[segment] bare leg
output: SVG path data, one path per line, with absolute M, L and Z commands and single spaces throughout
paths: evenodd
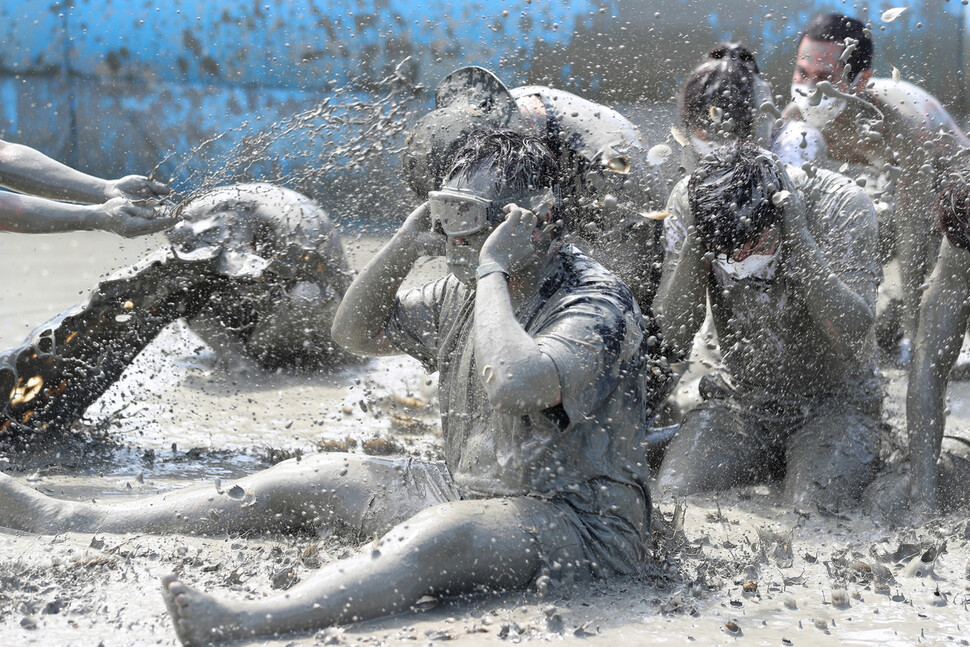
M 481 589 L 525 588 L 538 572 L 541 564 L 536 539 L 539 535 L 544 543 L 570 541 L 572 531 L 566 524 L 556 523 L 555 504 L 535 499 L 517 498 L 450 502 L 430 508 L 392 529 L 385 537 L 366 548 L 360 555 L 322 568 L 312 578 L 279 595 L 256 601 L 222 601 L 189 587 L 170 576 L 163 579 L 163 595 L 181 641 L 186 645 L 201 645 L 238 638 L 318 629 L 339 623 L 356 621 L 400 613 L 426 594 L 460 595 Z
M 759 481 L 767 478 L 773 469 L 774 458 L 760 440 L 762 430 L 753 428 L 757 423 L 745 419 L 739 412 L 711 400 L 689 413 L 667 448 L 659 473 L 658 488 L 662 496 L 684 496 L 700 492 L 725 489 Z
M 322 525 L 364 534 L 379 533 L 427 506 L 452 498 L 440 493 L 412 492 L 402 486 L 402 473 L 409 464 L 407 459 L 385 459 L 362 457 L 350 454 L 319 454 L 298 460 L 290 460 L 216 489 L 214 485 L 192 487 L 153 496 L 132 498 L 125 502 L 103 504 L 67 501 L 46 496 L 8 476 L 0 474 L 0 525 L 45 534 L 68 531 L 89 532 L 141 532 L 194 534 L 313 530 Z M 382 506 L 379 515 L 373 514 L 374 505 Z

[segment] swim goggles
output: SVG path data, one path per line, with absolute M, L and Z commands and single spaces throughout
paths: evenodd
M 491 223 L 503 222 L 505 218 L 504 205 L 492 200 L 488 200 L 467 192 L 446 189 L 429 193 L 429 204 L 433 230 L 441 231 L 448 236 L 468 236 L 488 229 Z M 559 199 L 558 187 L 544 189 L 546 190 L 529 198 L 527 208 L 533 212 L 540 221 L 544 220 Z

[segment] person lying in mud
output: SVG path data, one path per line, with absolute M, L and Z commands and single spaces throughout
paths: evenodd
M 18 193 L 0 192 L 0 231 L 28 233 L 51 233 L 81 230 L 105 230 L 128 238 L 161 231 L 173 225 L 175 221 L 156 212 L 150 204 L 171 193 L 168 186 L 139 175 L 130 175 L 112 181 L 88 175 L 58 162 L 27 146 L 0 140 L 0 185 Z
M 945 236 L 937 264 L 923 298 L 915 354 L 909 377 L 906 406 L 909 441 L 909 463 L 892 467 L 867 490 L 867 497 L 874 506 L 888 513 L 907 510 L 907 517 L 918 522 L 935 513 L 957 509 L 970 503 L 967 486 L 970 481 L 970 441 L 965 436 L 945 434 L 946 394 L 950 373 L 959 355 L 970 320 L 970 165 L 966 163 L 951 172 L 937 200 L 937 216 Z
M 861 172 L 874 198 L 894 201 L 894 208 L 880 210 L 880 227 L 899 261 L 903 296 L 902 331 L 898 357 L 903 363 L 909 362 L 917 329 L 919 306 L 925 276 L 932 266 L 940 243 L 928 205 L 932 204 L 955 155 L 970 146 L 970 141 L 938 100 L 923 89 L 901 78 L 873 78 L 872 69 L 874 46 L 871 33 L 861 21 L 839 14 L 823 14 L 811 20 L 800 40 L 791 88 L 792 103 L 784 110 L 784 118 L 804 120 L 821 131 L 833 163 L 850 165 L 856 173 Z
M 637 127 L 618 112 L 565 91 L 542 86 L 525 86 L 509 90 L 491 71 L 471 65 L 452 72 L 440 82 L 435 91 L 436 110 L 421 118 L 409 133 L 403 162 L 405 177 L 412 190 L 422 199 L 440 186 L 453 154 L 472 130 L 484 128 L 508 128 L 540 137 L 557 157 L 566 179 L 562 186 L 563 202 L 575 212 L 569 223 L 575 242 L 630 286 L 643 312 L 648 310 L 659 282 L 663 248 L 660 224 L 649 218 L 665 205 L 668 191 L 659 167 L 649 163 L 643 139 Z
M 824 140 L 816 129 L 801 121 L 781 122 L 781 112 L 775 107 L 769 84 L 762 78 L 756 59 L 749 49 L 739 43 L 721 43 L 707 53 L 704 60 L 688 74 L 684 82 L 679 102 L 679 118 L 690 144 L 683 149 L 683 168 L 689 172 L 696 168 L 698 159 L 724 145 L 739 141 L 749 142 L 772 151 L 785 163 L 798 166 L 825 158 Z
M 352 277 L 338 236 L 325 211 L 309 198 L 283 187 L 257 183 L 221 187 L 201 193 L 177 207 L 179 223 L 167 233 L 171 246 L 155 251 L 133 267 L 102 282 L 85 302 L 35 329 L 24 344 L 0 354 L 0 393 L 7 395 L 0 416 L 0 439 L 11 437 L 20 441 L 35 439 L 35 431 L 66 431 L 165 327 L 181 317 L 228 362 L 252 360 L 266 369 L 317 369 L 345 355 L 332 343 L 329 328 L 338 304 Z
M 45 533 L 68 531 L 188 533 L 280 532 L 323 528 L 357 538 L 385 535 L 356 556 L 327 566 L 283 594 L 254 601 L 231 601 L 200 593 L 170 576 L 163 579 L 163 594 L 180 638 L 187 645 L 312 629 L 403 612 L 424 595 L 451 596 L 481 591 L 541 587 L 636 571 L 645 559 L 651 507 L 641 443 L 656 374 L 664 369 L 644 342 L 645 325 L 629 288 L 592 260 L 562 241 L 555 159 L 538 139 L 507 131 L 471 134 L 446 176 L 443 189 L 415 211 L 352 283 L 334 321 L 333 337 L 353 352 L 376 354 L 407 352 L 438 373 L 445 463 L 328 453 L 286 461 L 222 490 L 198 487 L 108 506 L 49 498 L 7 476 L 0 479 L 0 525 Z M 402 282 L 420 257 L 443 254 L 452 273 L 424 287 L 401 291 Z
M 734 144 L 704 157 L 696 170 L 673 189 L 665 222 L 667 250 L 662 281 L 655 307 L 666 342 L 674 352 L 686 357 L 710 302 L 725 369 L 701 380 L 702 405 L 689 412 L 666 452 L 658 477 L 658 487 L 666 495 L 682 495 L 755 483 L 784 474 L 784 496 L 798 507 L 815 503 L 832 509 L 858 495 L 873 477 L 878 454 L 881 396 L 876 374 L 873 320 L 876 290 L 882 275 L 875 244 L 877 226 L 871 202 L 863 190 L 844 176 L 820 170 L 811 177 L 799 168 L 781 165 L 770 153 L 751 144 Z

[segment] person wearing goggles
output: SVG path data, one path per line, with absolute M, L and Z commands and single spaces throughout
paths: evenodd
M 841 175 L 821 170 L 810 176 L 798 168 L 781 164 L 767 151 L 748 143 L 722 147 L 701 160 L 697 169 L 674 188 L 668 206 L 670 215 L 664 222 L 667 247 L 661 286 L 653 306 L 672 354 L 687 358 L 710 301 L 723 366 L 700 382 L 703 403 L 688 413 L 667 449 L 657 480 L 662 494 L 676 496 L 755 483 L 784 474 L 785 496 L 798 506 L 816 504 L 832 509 L 858 496 L 873 477 L 878 451 L 881 393 L 876 379 L 874 326 L 875 294 L 882 275 L 876 249 L 876 221 L 871 202 L 862 189 Z
M 792 101 L 783 113 L 786 120 L 803 120 L 821 131 L 832 166 L 860 178 L 877 204 L 885 258 L 898 257 L 903 304 L 898 359 L 904 364 L 910 360 L 917 327 L 921 287 L 936 254 L 940 239 L 929 209 L 956 154 L 970 146 L 970 141 L 936 98 L 894 72 L 893 78 L 875 78 L 872 73 L 874 47 L 870 28 L 858 20 L 839 14 L 825 14 L 812 19 L 800 40 L 791 88 Z

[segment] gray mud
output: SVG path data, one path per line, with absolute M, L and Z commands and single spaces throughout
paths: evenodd
M 895 526 L 862 510 L 844 514 L 798 512 L 779 504 L 767 486 L 686 500 L 686 508 L 662 503 L 655 533 L 655 557 L 641 576 L 553 594 L 522 593 L 429 602 L 430 609 L 373 622 L 260 642 L 280 645 L 453 643 L 468 645 L 560 641 L 605 644 L 681 645 L 692 639 L 698 644 L 799 645 L 838 644 L 970 644 L 970 528 L 965 515 L 949 515 L 917 529 Z M 238 476 L 301 453 L 332 450 L 439 457 L 435 382 L 410 358 L 370 360 L 315 375 L 267 374 L 252 367 L 227 366 L 184 326 L 173 326 L 143 353 L 118 384 L 88 411 L 85 425 L 103 440 L 65 445 L 0 468 L 46 493 L 69 498 L 116 498 Z M 334 538 L 302 536 L 209 537 L 81 534 L 42 537 L 0 529 L 0 634 L 8 645 L 173 645 L 177 643 L 159 593 L 159 577 L 172 570 L 207 591 L 245 599 L 275 594 L 324 564 L 350 554 L 354 548 Z M 5 347 L 20 342 L 30 328 L 80 299 L 103 273 L 127 264 L 158 241 L 121 241 L 106 234 L 63 236 L 2 236 L 0 246 L 8 280 L 0 290 L 0 343 Z M 964 381 L 951 385 L 951 423 L 965 430 L 970 421 L 970 390 Z M 904 376 L 890 370 L 886 413 L 892 425 L 902 425 Z M 346 236 L 352 264 L 359 267 L 379 241 Z M 920 562 L 920 558 L 935 549 L 936 561 Z

